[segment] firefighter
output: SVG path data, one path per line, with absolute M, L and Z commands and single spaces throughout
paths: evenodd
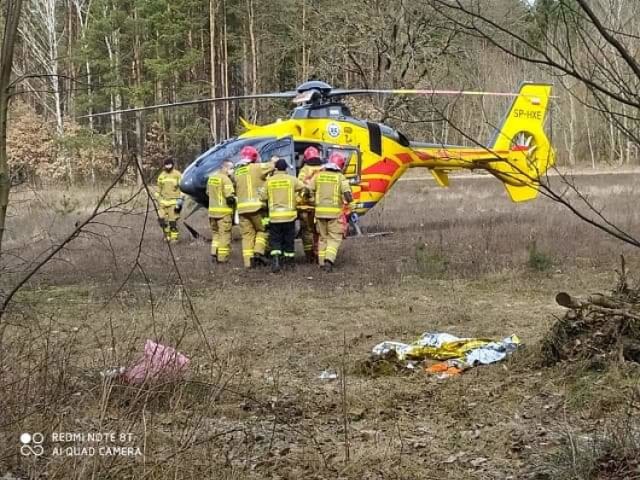
M 309 185 L 309 189 L 315 193 L 315 213 L 316 225 L 319 236 L 319 250 L 318 254 L 319 264 L 325 271 L 330 272 L 334 265 L 343 236 L 343 230 L 341 222 L 344 203 L 351 205 L 353 200 L 352 193 L 348 181 L 341 172 L 344 167 L 345 159 L 343 155 L 336 152 L 330 156 L 322 171 L 313 178 Z
M 313 199 L 309 196 L 302 196 L 299 200 L 298 210 L 299 214 L 301 233 L 305 255 L 310 264 L 314 262 L 317 256 L 317 235 L 315 231 L 314 210 Z M 305 184 L 309 184 L 313 178 L 322 168 L 322 162 L 319 150 L 314 145 L 306 148 L 303 154 L 303 165 L 298 175 L 298 179 Z
M 157 182 L 158 189 L 156 194 L 159 204 L 158 212 L 159 218 L 159 223 L 165 235 L 166 241 L 177 241 L 179 238 L 179 232 L 177 226 L 184 199 L 183 198 L 179 186 L 181 178 L 181 172 L 174 168 L 174 160 L 171 158 L 166 158 L 163 164 L 163 170 L 158 177 Z
M 281 158 L 275 162 L 275 173 L 267 179 L 265 188 L 262 193 L 262 199 L 267 201 L 269 212 L 269 239 L 271 247 L 272 273 L 280 271 L 282 263 L 293 266 L 295 254 L 294 244 L 295 240 L 295 222 L 297 215 L 297 205 L 296 194 L 305 191 L 305 185 L 295 177 L 287 173 L 288 164 L 285 159 Z
M 233 211 L 236 201 L 234 196 L 235 190 L 234 186 L 230 177 L 233 172 L 233 163 L 227 160 L 223 162 L 219 170 L 208 178 L 207 187 L 207 192 L 209 199 L 209 206 L 208 210 L 211 229 L 212 231 L 211 254 L 211 259 L 212 263 L 226 263 L 229 259 L 231 251 L 231 236 Z
M 264 206 L 260 198 L 260 192 L 264 185 L 266 178 L 274 169 L 273 162 L 259 164 L 259 153 L 253 146 L 244 146 L 240 153 L 240 161 L 236 165 L 234 174 L 236 182 L 237 209 L 242 236 L 242 255 L 245 268 L 255 267 L 258 263 L 265 264 L 269 263 L 264 256 L 268 240 L 265 223 Z

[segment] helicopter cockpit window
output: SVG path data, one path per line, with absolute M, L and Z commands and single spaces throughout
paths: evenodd
M 399 131 L 397 131 L 398 136 L 398 140 L 399 144 L 406 147 L 410 147 L 411 143 L 409 139 L 403 133 Z
M 314 105 L 299 107 L 294 110 L 292 114 L 292 118 L 334 118 L 349 117 L 351 116 L 350 111 L 345 105 L 339 104 L 332 104 L 328 105 Z
M 239 155 L 240 151 L 244 146 L 251 145 L 255 147 L 259 150 L 267 142 L 274 140 L 272 137 L 256 137 L 258 138 L 238 139 L 230 139 L 210 149 L 198 157 L 195 162 L 196 167 L 205 166 L 208 172 L 212 171 L 218 168 L 224 160 L 229 159 L 235 163 L 239 161 Z
M 198 157 L 196 159 L 194 163 L 195 166 L 198 167 L 204 163 L 210 161 L 214 158 L 222 157 L 225 154 L 223 153 L 229 142 L 228 140 L 227 142 L 216 145 L 204 152 Z
M 269 143 L 265 145 L 259 150 L 262 162 L 267 162 L 273 157 L 284 158 L 289 166 L 290 173 L 295 174 L 296 170 L 296 161 L 292 138 L 287 137 Z
M 328 147 L 327 149 L 326 158 L 329 158 L 330 155 L 335 152 L 341 153 L 345 158 L 345 166 L 343 170 L 344 176 L 352 182 L 359 182 L 360 172 L 360 154 L 359 150 L 355 148 L 333 147 Z

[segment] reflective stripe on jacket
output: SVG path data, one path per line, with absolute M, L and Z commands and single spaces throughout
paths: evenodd
M 158 189 L 157 196 L 160 202 L 161 206 L 168 206 L 175 205 L 177 200 L 182 197 L 179 185 L 182 173 L 176 169 L 172 169 L 170 172 L 162 171 L 158 177 L 157 182 Z
M 207 192 L 209 199 L 209 205 L 208 210 L 210 218 L 222 218 L 227 215 L 232 215 L 233 210 L 227 203 L 226 198 L 234 196 L 234 187 L 232 182 L 228 176 L 224 173 L 219 171 L 209 177 L 207 184 Z
M 266 194 L 262 196 L 268 201 L 270 223 L 281 223 L 293 221 L 297 218 L 297 209 L 296 192 L 302 191 L 305 187 L 303 183 L 294 177 L 282 171 L 278 171 L 266 181 Z
M 273 171 L 273 165 L 270 163 L 259 164 L 253 163 L 239 163 L 236 167 L 234 176 L 236 180 L 237 210 L 239 214 L 256 212 L 262 208 L 263 204 L 260 199 L 260 191 L 264 185 L 267 175 Z
M 315 214 L 317 218 L 331 219 L 339 217 L 342 213 L 344 201 L 344 193 L 349 192 L 350 188 L 348 181 L 341 172 L 335 171 L 325 170 L 316 175 L 310 184 L 310 188 L 315 191 Z

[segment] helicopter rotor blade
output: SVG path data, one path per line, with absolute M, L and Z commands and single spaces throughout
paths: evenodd
M 207 103 L 253 99 L 278 98 L 292 98 L 296 96 L 298 92 L 292 91 L 280 92 L 249 95 L 230 96 L 226 97 L 208 98 L 169 103 L 161 104 L 103 112 L 79 116 L 78 118 L 93 118 L 111 115 L 151 110 L 185 106 Z
M 332 97 L 337 96 L 360 95 L 376 94 L 383 95 L 418 95 L 431 96 L 440 95 L 463 96 L 490 96 L 513 97 L 521 96 L 521 93 L 499 92 L 475 91 L 453 90 L 419 89 L 332 89 L 328 96 Z

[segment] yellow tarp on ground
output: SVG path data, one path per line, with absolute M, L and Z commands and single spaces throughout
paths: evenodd
M 470 351 L 494 342 L 494 340 L 488 339 L 462 339 L 450 342 L 446 342 L 441 345 L 436 347 L 419 345 L 414 343 L 409 346 L 409 350 L 405 354 L 407 359 L 415 359 L 413 360 L 423 359 L 446 360 L 463 357 Z
M 419 361 L 428 359 L 441 361 L 454 360 L 466 367 L 471 367 L 478 364 L 488 364 L 500 361 L 517 348 L 521 343 L 520 339 L 515 335 L 498 340 L 483 338 L 460 338 L 450 334 L 425 332 L 421 337 L 411 344 L 406 344 L 393 341 L 382 342 L 373 348 L 373 356 L 385 356 L 392 351 L 399 360 Z

